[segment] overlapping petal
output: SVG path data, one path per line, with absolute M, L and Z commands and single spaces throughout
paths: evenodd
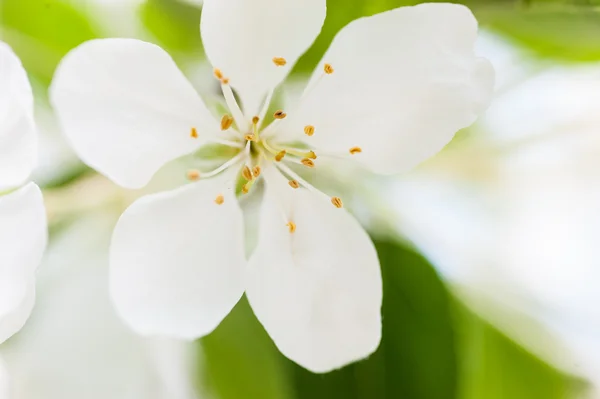
M 225 176 L 187 185 L 176 190 L 144 197 L 130 206 L 121 217 L 115 229 L 110 250 L 110 287 L 112 298 L 121 316 L 136 331 L 145 335 L 162 335 L 190 339 L 205 335 L 212 331 L 229 312 L 243 294 L 244 288 L 245 256 L 243 242 L 244 229 L 242 215 L 234 193 L 234 181 Z M 220 205 L 215 203 L 215 198 L 222 194 L 224 202 Z
M 29 316 L 34 303 L 35 293 L 34 272 L 41 260 L 47 241 L 47 232 L 45 211 L 41 192 L 35 184 L 31 183 L 14 192 L 0 197 L 0 263 L 0 343 L 7 339 L 21 328 Z
M 0 191 L 17 187 L 25 182 L 35 165 L 37 154 L 35 129 L 33 117 L 33 95 L 26 73 L 20 61 L 7 44 L 0 42 Z
M 326 0 L 204 0 L 201 25 L 201 33 L 207 55 L 214 67 L 219 68 L 230 80 L 231 84 L 240 94 L 247 116 L 256 114 L 261 101 L 267 93 L 284 79 L 298 59 L 309 47 L 320 32 L 326 13 Z M 277 57 L 283 58 L 288 62 L 283 66 L 276 66 L 272 59 Z
M 266 170 L 267 188 L 262 209 L 259 243 L 250 261 L 247 288 L 247 296 L 256 315 L 283 354 L 307 369 L 316 372 L 326 372 L 363 358 L 375 351 L 381 339 L 381 322 L 382 284 L 378 258 L 373 244 L 358 222 L 343 209 L 336 208 L 326 199 L 305 189 L 292 190 L 277 172 Z M 296 230 L 292 235 L 288 230 L 286 218 L 296 223 Z
M 360 147 L 363 152 L 352 157 L 377 172 L 389 174 L 407 170 L 439 151 L 449 142 L 457 131 L 473 123 L 479 113 L 485 109 L 490 99 L 494 80 L 493 70 L 489 61 L 475 57 L 473 49 L 477 33 L 477 22 L 468 8 L 453 4 L 422 4 L 414 7 L 404 7 L 352 22 L 337 35 L 314 75 L 311 83 L 314 88 L 310 89 L 296 112 L 290 112 L 286 123 L 281 124 L 277 136 L 287 139 L 301 138 L 304 126 L 311 125 L 315 127 L 315 135 L 307 139 L 309 145 L 337 155 L 350 156 L 349 148 Z M 324 76 L 323 67 L 326 62 L 334 67 L 334 74 Z
M 65 134 L 82 160 L 120 185 L 130 188 L 144 187 L 158 169 L 169 161 L 193 151 L 218 131 L 217 122 L 213 119 L 199 95 L 178 69 L 169 55 L 153 44 L 131 39 L 100 39 L 84 43 L 68 54 L 58 67 L 51 89 L 51 99 Z M 197 128 L 198 139 L 191 137 L 191 128 Z

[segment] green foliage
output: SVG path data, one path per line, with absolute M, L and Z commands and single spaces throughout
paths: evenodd
M 460 303 L 456 303 L 455 309 L 457 320 L 457 335 L 461 356 L 460 399 L 530 399 L 534 398 L 555 399 L 562 399 L 580 397 L 575 394 L 583 387 L 582 383 L 566 376 L 526 351 L 479 317 L 475 315 Z
M 475 7 L 476 14 L 483 25 L 490 27 L 529 49 L 539 56 L 549 58 L 566 61 L 595 61 L 600 60 L 600 9 L 584 6 L 570 6 L 563 3 L 559 4 L 542 5 L 535 3 L 529 6 L 513 6 Z
M 201 341 L 205 357 L 202 379 L 217 397 L 223 399 L 245 398 L 322 399 L 338 398 L 349 399 L 529 399 L 533 398 L 556 399 L 567 399 L 575 387 L 573 379 L 564 375 L 526 351 L 452 298 L 435 271 L 420 255 L 393 242 L 376 242 L 381 263 L 384 285 L 383 321 L 383 338 L 379 349 L 367 359 L 330 373 L 322 375 L 313 374 L 288 360 L 281 355 L 253 315 L 245 298 L 214 332 Z
M 143 23 L 150 33 L 154 35 L 163 47 L 172 53 L 192 53 L 188 55 L 202 56 L 202 45 L 200 37 L 200 17 L 201 13 L 200 9 L 191 5 L 171 0 L 148 0 L 140 7 L 140 16 Z
M 245 296 L 215 331 L 208 336 L 202 339 L 202 351 L 201 355 L 204 359 L 201 369 L 203 373 L 200 379 L 201 389 L 211 391 L 218 399 L 293 399 L 290 383 L 284 365 L 285 361 L 253 314 Z
M 66 53 L 74 47 L 83 42 L 98 36 L 90 18 L 67 2 L 58 0 L 0 0 L 0 38 L 9 44 L 19 56 L 28 72 L 35 78 L 45 85 L 49 84 L 57 64 Z

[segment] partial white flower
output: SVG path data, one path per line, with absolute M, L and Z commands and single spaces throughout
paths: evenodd
M 36 137 L 33 116 L 33 96 L 26 73 L 17 57 L 7 45 L 0 41 L 0 343 L 6 340 L 21 328 L 30 314 L 35 299 L 35 270 L 40 262 L 47 240 L 46 218 L 41 191 L 35 184 L 26 182 L 37 160 Z
M 504 44 L 499 51 L 510 54 L 511 62 L 494 63 L 499 75 L 506 75 L 505 85 L 499 88 L 500 95 L 480 122 L 472 140 L 451 149 L 420 170 L 406 176 L 385 193 L 398 218 L 385 214 L 439 269 L 471 307 L 530 350 L 560 369 L 588 378 L 600 393 L 600 311 L 596 305 L 600 300 L 600 292 L 597 288 L 600 277 L 598 245 L 600 237 L 599 135 L 600 65 L 572 66 L 549 66 L 544 62 L 533 62 L 519 49 Z M 497 40 L 480 48 L 491 55 L 499 53 Z
M 159 167 L 212 142 L 231 147 L 232 158 L 213 171 L 189 170 L 187 176 L 193 183 L 170 192 L 147 196 L 134 203 L 122 216 L 114 233 L 111 250 L 111 294 L 121 316 L 139 333 L 193 339 L 212 332 L 245 292 L 255 313 L 283 354 L 311 371 L 325 372 L 370 355 L 378 346 L 381 336 L 382 284 L 377 254 L 367 234 L 344 208 L 341 198 L 321 193 L 294 170 L 319 171 L 321 159 L 353 160 L 379 173 L 403 172 L 436 153 L 451 140 L 456 131 L 471 124 L 488 103 L 493 84 L 493 71 L 489 63 L 473 54 L 478 25 L 467 7 L 449 4 L 430 4 L 401 8 L 352 22 L 339 33 L 317 68 L 296 109 L 275 111 L 271 125 L 264 123 L 273 92 L 320 31 L 326 12 L 326 0 L 205 0 L 200 28 L 206 50 L 230 112 L 216 120 L 167 54 L 152 44 L 126 39 L 90 40 L 71 52 L 59 66 L 51 90 L 51 99 L 66 134 L 81 159 L 122 186 L 136 188 L 146 185 Z M 241 176 L 245 183 L 241 193 L 256 192 L 255 183 L 263 178 L 265 185 L 258 244 L 247 265 L 244 249 L 244 225 L 234 186 Z M 243 106 L 237 103 L 234 88 Z
M 10 399 L 193 399 L 193 368 L 195 351 L 186 343 L 171 340 L 141 337 L 131 332 L 116 315 L 109 300 L 108 289 L 107 250 L 116 215 L 106 211 L 89 214 L 53 236 L 38 276 L 38 303 L 29 322 L 18 335 L 2 346 L 1 352 L 10 380 Z

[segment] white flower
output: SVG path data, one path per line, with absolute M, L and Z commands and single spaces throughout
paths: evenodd
M 487 105 L 493 83 L 493 70 L 488 62 L 473 55 L 478 24 L 466 7 L 449 4 L 428 4 L 402 8 L 352 22 L 339 33 L 316 70 L 297 108 L 274 113 L 275 123 L 262 127 L 273 91 L 318 34 L 326 14 L 326 0 L 206 0 L 200 25 L 205 49 L 219 79 L 230 113 L 218 123 L 166 53 L 152 44 L 126 39 L 93 40 L 72 51 L 59 66 L 51 90 L 51 98 L 65 132 L 81 159 L 117 183 L 130 188 L 143 187 L 163 164 L 215 142 L 231 146 L 237 155 L 212 172 L 189 171 L 190 180 L 201 180 L 172 191 L 148 196 L 134 203 L 122 216 L 114 233 L 111 249 L 111 294 L 121 316 L 139 333 L 193 339 L 212 332 L 245 291 L 254 312 L 283 354 L 311 371 L 326 372 L 371 354 L 378 346 L 381 335 L 382 284 L 377 255 L 367 234 L 342 206 L 341 199 L 321 193 L 298 176 L 289 165 L 319 169 L 319 156 L 355 160 L 375 171 L 389 174 L 406 170 L 440 150 L 460 128 L 470 125 Z M 240 173 L 248 180 L 243 191 L 249 191 L 258 179 L 264 177 L 265 188 L 257 247 L 247 263 L 244 252 L 244 226 L 234 187 Z M 244 109 L 238 106 L 231 88 L 236 90 Z
M 35 298 L 35 271 L 42 257 L 47 238 L 46 218 L 41 191 L 35 184 L 26 182 L 35 164 L 37 154 L 35 130 L 33 116 L 33 97 L 26 73 L 17 57 L 7 45 L 0 41 L 0 344 L 21 328 L 30 314 Z

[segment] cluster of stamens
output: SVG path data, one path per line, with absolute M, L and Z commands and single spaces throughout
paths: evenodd
M 194 169 L 187 171 L 187 180 L 194 181 L 214 176 L 230 167 L 241 167 L 240 177 L 245 181 L 241 189 L 241 194 L 247 194 L 261 175 L 261 162 L 266 161 L 272 161 L 283 175 L 288 176 L 288 184 L 293 189 L 297 189 L 302 186 L 321 195 L 325 195 L 307 182 L 288 167 L 284 162 L 293 163 L 309 168 L 315 168 L 315 162 L 317 155 L 314 150 L 283 147 L 269 142 L 267 137 L 261 137 L 260 124 L 265 115 L 273 93 L 268 96 L 260 115 L 253 116 L 249 128 L 244 128 L 244 123 L 248 123 L 237 103 L 229 84 L 229 78 L 224 75 L 220 69 L 214 69 L 214 76 L 220 81 L 224 96 L 232 115 L 226 114 L 221 119 L 220 126 L 222 131 L 228 135 L 228 139 L 216 139 L 212 141 L 240 149 L 238 153 L 230 160 L 211 172 L 203 173 Z M 274 121 L 268 129 L 272 131 L 274 125 L 287 117 L 287 113 L 281 109 L 272 114 Z M 275 57 L 271 60 L 276 67 L 282 67 L 288 64 L 284 57 Z M 310 138 L 317 132 L 314 125 L 306 125 L 303 133 Z M 338 208 L 343 208 L 343 201 L 338 197 L 334 196 L 329 198 L 332 205 Z M 323 68 L 324 76 L 335 72 L 331 64 L 325 64 Z M 290 233 L 296 232 L 296 224 L 290 220 L 286 224 Z M 213 201 L 218 205 L 222 205 L 225 197 L 220 193 Z M 362 149 L 356 146 L 347 151 L 352 155 L 361 153 Z M 190 138 L 197 139 L 199 134 L 196 128 L 192 127 L 190 133 Z

